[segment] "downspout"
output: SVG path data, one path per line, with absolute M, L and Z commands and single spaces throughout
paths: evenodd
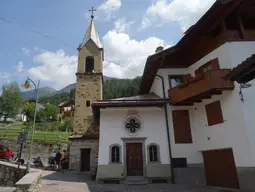
M 170 164 L 171 177 L 171 181 L 174 185 L 175 182 L 174 171 L 172 164 L 173 165 L 172 157 L 171 142 L 170 137 L 169 124 L 168 117 L 167 104 L 165 104 L 164 107 L 165 116 L 166 124 L 167 134 L 168 144 L 169 154 L 170 162 L 171 166 Z M 163 95 L 164 99 L 166 99 L 165 89 L 164 78 L 162 76 L 158 75 L 155 75 L 160 78 L 162 83 Z M 162 60 L 163 62 L 163 59 Z

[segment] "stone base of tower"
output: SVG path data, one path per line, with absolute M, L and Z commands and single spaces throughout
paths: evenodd
M 93 178 L 96 174 L 98 162 L 98 158 L 99 140 L 97 137 L 91 138 L 92 137 L 87 138 L 83 136 L 73 136 L 69 138 L 70 140 L 70 147 L 69 166 L 69 170 L 75 172 L 84 172 L 89 173 Z

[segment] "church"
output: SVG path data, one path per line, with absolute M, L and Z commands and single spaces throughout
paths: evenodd
M 102 100 L 103 80 L 103 69 L 104 51 L 94 24 L 94 18 L 92 15 L 90 23 L 83 40 L 78 49 L 79 54 L 78 59 L 75 106 L 74 121 L 74 134 L 70 138 L 70 170 L 77 172 L 89 172 L 92 176 L 96 176 L 97 181 L 114 180 L 121 181 L 128 177 L 136 176 L 136 177 L 155 179 L 159 178 L 166 180 L 170 180 L 170 162 L 168 146 L 168 133 L 166 124 L 164 118 L 164 113 L 163 106 L 169 102 L 168 99 L 163 99 L 154 94 L 143 95 L 135 97 L 114 99 L 115 100 L 107 101 Z
M 209 186 L 249 190 L 255 190 L 255 185 L 253 181 L 255 166 L 254 114 L 255 108 L 255 82 L 254 78 L 255 54 L 255 11 L 254 0 L 237 0 L 233 1 L 217 0 L 207 12 L 192 26 L 185 32 L 183 37 L 175 46 L 165 49 L 161 47 L 155 47 L 155 53 L 149 56 L 146 61 L 140 86 L 139 95 L 127 98 L 118 98 L 110 100 L 103 100 L 103 67 L 104 51 L 94 24 L 93 16 L 83 40 L 78 49 L 79 53 L 78 62 L 74 122 L 74 133 L 70 140 L 70 169 L 79 172 L 88 172 L 98 181 L 104 181 L 133 182 L 138 181 L 147 182 L 161 181 L 189 185 Z

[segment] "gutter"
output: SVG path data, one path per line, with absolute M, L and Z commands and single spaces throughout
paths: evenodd
M 127 99 L 111 100 L 98 100 L 97 102 L 93 103 L 94 105 L 99 104 L 105 102 L 112 103 L 119 102 L 123 102 L 127 101 L 128 102 L 132 102 L 133 100 L 133 102 L 148 101 L 148 102 L 151 101 L 163 101 L 170 102 L 168 98 L 165 98 L 161 99 L 163 98 L 160 98 L 156 99 Z
M 168 142 L 168 146 L 170 162 L 171 179 L 172 184 L 176 183 L 175 182 L 175 178 L 173 166 L 172 153 L 171 146 L 170 133 L 169 128 L 168 113 L 167 108 L 167 104 L 165 104 L 164 107 L 165 116 L 166 124 L 167 138 Z M 163 94 L 163 98 L 166 99 L 165 89 L 164 78 L 161 76 L 157 74 L 155 75 L 160 78 L 162 83 Z M 161 61 L 161 64 L 159 65 L 162 65 L 164 60 L 164 55 Z
M 173 165 L 172 157 L 171 142 L 170 137 L 169 124 L 168 117 L 167 104 L 165 104 L 164 107 L 165 116 L 166 124 L 167 137 L 168 143 L 169 156 L 170 160 L 170 165 L 171 177 L 171 181 L 173 185 L 175 182 L 174 172 L 173 168 L 172 164 Z M 164 78 L 161 76 L 156 74 L 156 76 L 160 78 L 162 83 L 163 95 L 164 99 L 166 99 L 165 89 Z

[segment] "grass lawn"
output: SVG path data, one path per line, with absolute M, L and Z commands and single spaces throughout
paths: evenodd
M 42 143 L 50 144 L 69 143 L 68 138 L 71 134 L 72 133 L 62 132 L 55 132 L 39 131 L 35 131 L 34 137 L 34 141 Z M 0 123 L 0 139 L 13 139 L 17 140 L 18 138 L 19 132 L 20 132 L 27 127 L 26 126 L 22 124 L 17 124 L 1 125 Z M 31 133 L 29 133 L 28 138 L 29 141 L 31 137 Z

